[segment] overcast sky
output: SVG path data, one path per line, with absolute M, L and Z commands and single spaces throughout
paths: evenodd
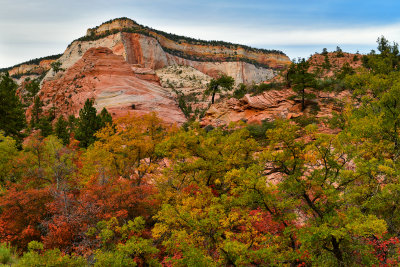
M 400 1 L 338 0 L 278 0 L 248 0 L 244 1 L 232 0 L 78 0 L 0 0 L 0 67 L 7 67 L 31 59 L 64 52 L 68 44 L 73 40 L 84 35 L 87 28 L 96 26 L 110 19 L 121 17 L 128 17 L 143 25 L 173 33 L 208 40 L 222 40 L 262 48 L 283 50 L 290 58 L 307 57 L 325 47 L 333 51 L 339 45 L 344 51 L 365 53 L 376 47 L 376 39 L 382 35 L 392 41 L 400 41 L 400 18 L 399 13 Z

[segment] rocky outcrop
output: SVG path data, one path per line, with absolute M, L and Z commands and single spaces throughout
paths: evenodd
M 113 117 L 118 117 L 133 113 L 142 114 L 155 111 L 166 121 L 172 123 L 183 123 L 185 118 L 168 91 L 161 86 L 153 71 L 148 69 L 141 69 L 126 62 L 122 56 L 114 54 L 112 50 L 104 47 L 88 49 L 80 59 L 63 74 L 61 78 L 52 80 L 44 81 L 40 94 L 41 100 L 45 103 L 44 111 L 48 110 L 52 107 L 56 108 L 58 114 L 68 115 L 72 114 L 77 116 L 87 98 L 91 98 L 95 99 L 95 104 L 98 111 L 105 107 L 110 112 Z
M 9 70 L 9 74 L 12 76 L 19 75 L 33 74 L 37 74 L 39 75 L 47 71 L 51 68 L 51 63 L 55 61 L 56 60 L 42 60 L 37 64 L 22 64 Z
M 242 120 L 251 123 L 259 124 L 265 120 L 269 121 L 281 118 L 291 119 L 302 115 L 311 113 L 312 106 L 318 105 L 318 110 L 316 116 L 317 118 L 328 117 L 332 115 L 332 111 L 338 111 L 339 102 L 345 103 L 352 96 L 348 91 L 344 91 L 338 94 L 333 92 L 318 92 L 315 100 L 303 111 L 301 111 L 301 105 L 298 101 L 290 100 L 290 96 L 296 94 L 290 89 L 285 89 L 281 90 L 272 90 L 256 96 L 246 95 L 240 100 L 232 98 L 226 101 L 217 103 L 211 106 L 200 124 L 207 125 L 220 126 L 227 125 L 231 122 L 236 122 Z
M 87 36 L 100 35 L 104 34 L 113 30 L 125 29 L 126 28 L 138 27 L 140 25 L 138 25 L 133 21 L 129 19 L 117 19 L 104 23 L 97 27 L 88 29 L 86 34 Z
M 323 54 L 315 54 L 311 56 L 308 60 L 311 66 L 309 71 L 312 72 L 319 68 L 323 70 L 322 77 L 330 77 L 334 76 L 336 72 L 340 71 L 347 63 L 351 68 L 356 69 L 362 67 L 362 55 L 343 52 L 342 53 L 334 52 L 330 52 L 325 55 Z M 326 64 L 326 58 L 330 65 L 329 69 L 324 68 L 324 64 Z
M 207 125 L 220 126 L 227 125 L 231 122 L 236 122 L 242 120 L 251 123 L 260 123 L 264 120 L 272 120 L 278 118 L 286 118 L 291 111 L 295 106 L 295 101 L 287 99 L 294 93 L 290 90 L 272 90 L 257 96 L 252 96 L 248 94 L 240 100 L 233 98 L 223 102 L 216 103 L 210 107 L 202 121 L 202 125 Z

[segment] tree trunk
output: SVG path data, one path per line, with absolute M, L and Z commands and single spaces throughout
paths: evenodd
M 215 95 L 217 93 L 213 92 L 212 97 L 212 104 L 214 104 L 214 101 Z
M 343 257 L 342 253 L 339 247 L 339 243 L 336 239 L 336 238 L 332 236 L 331 239 L 332 244 L 333 248 L 333 252 L 338 262 L 338 266 L 345 266 L 344 264 Z

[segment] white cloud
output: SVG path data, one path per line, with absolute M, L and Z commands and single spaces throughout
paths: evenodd
M 147 23 L 153 27 L 168 32 L 208 40 L 222 40 L 230 42 L 285 51 L 285 47 L 290 48 L 289 57 L 307 56 L 316 51 L 320 51 L 324 47 L 334 47 L 339 44 L 343 49 L 347 46 L 358 47 L 354 50 L 368 47 L 368 49 L 376 47 L 376 39 L 382 35 L 392 41 L 400 40 L 400 23 L 380 26 L 365 26 L 334 28 L 323 28 L 318 25 L 310 25 L 306 28 L 302 26 L 293 27 L 285 26 L 248 26 L 241 24 L 223 24 L 222 22 L 210 24 L 206 22 L 202 25 L 190 24 L 177 20 L 169 21 L 158 18 L 149 18 L 144 22 L 138 19 L 138 23 Z M 63 52 L 69 43 L 74 39 L 85 33 L 85 29 L 94 25 L 86 25 L 88 21 L 93 21 L 88 18 L 67 22 L 61 21 L 51 24 L 39 21 L 35 23 L 1 21 L 0 60 L 0 68 L 10 66 L 37 57 Z
M 328 28 L 324 29 L 318 28 L 313 29 L 295 28 L 284 27 L 280 28 L 247 28 L 235 26 L 230 27 L 222 26 L 218 27 L 212 26 L 193 27 L 175 26 L 168 26 L 162 27 L 164 31 L 172 32 L 179 34 L 192 36 L 196 38 L 211 40 L 225 40 L 225 41 L 256 45 L 275 45 L 278 50 L 280 45 L 325 45 L 323 44 L 368 45 L 375 44 L 377 38 L 383 35 L 388 39 L 395 41 L 400 39 L 400 23 L 382 26 L 357 27 L 339 28 Z

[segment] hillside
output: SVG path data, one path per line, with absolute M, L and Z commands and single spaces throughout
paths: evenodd
M 87 35 L 72 42 L 61 56 L 53 57 L 49 59 L 39 59 L 7 69 L 12 77 L 16 78 L 21 87 L 20 91 L 22 95 L 26 95 L 24 88 L 26 78 L 32 79 L 40 79 L 40 90 L 39 97 L 44 104 L 43 111 L 48 111 L 55 108 L 57 116 L 62 116 L 76 115 L 87 97 L 93 97 L 98 110 L 104 107 L 111 111 L 112 117 L 116 117 L 133 112 L 140 114 L 144 112 L 157 111 L 161 112 L 164 106 L 170 106 L 172 110 L 177 108 L 179 100 L 178 95 L 196 91 L 201 96 L 209 80 L 223 74 L 233 77 L 237 86 L 241 83 L 249 84 L 262 82 L 276 76 L 276 70 L 284 68 L 290 63 L 288 57 L 279 51 L 250 48 L 246 46 L 218 41 L 203 41 L 158 31 L 138 24 L 132 20 L 125 18 L 120 18 L 104 23 L 97 27 L 87 30 Z M 170 66 L 190 68 L 201 74 L 198 78 L 206 82 L 194 83 L 185 82 L 188 78 L 165 72 Z M 145 97 L 127 97 L 120 95 L 110 94 L 105 98 L 103 92 L 109 92 L 118 88 L 132 96 L 142 91 L 139 95 L 153 95 L 155 86 L 163 100 L 155 101 Z M 110 62 L 106 62 L 102 57 L 103 53 L 92 53 L 101 48 L 124 61 L 116 65 L 110 57 Z M 99 74 L 94 75 L 88 74 L 101 60 L 101 64 L 109 67 L 102 72 L 104 76 L 110 74 L 108 78 L 99 79 Z M 185 121 L 176 116 L 166 112 L 166 121 L 181 123 Z M 124 72 L 123 77 L 112 76 L 122 65 L 129 70 Z M 208 108 L 205 102 L 198 107 L 202 109 Z M 182 91 L 178 88 L 181 84 L 187 88 Z M 97 79 L 95 83 L 87 81 L 92 78 Z M 138 81 L 132 84 L 132 80 Z
M 0 266 L 34 266 L 88 267 L 99 266 L 209 266 L 213 267 L 260 266 L 400 266 L 400 49 L 383 37 L 378 38 L 378 50 L 362 56 L 341 51 L 317 53 L 306 59 L 300 59 L 280 65 L 285 57 L 281 52 L 256 49 L 220 42 L 206 42 L 159 32 L 124 18 L 110 21 L 87 31 L 87 36 L 73 42 L 60 57 L 39 59 L 7 69 L 13 74 L 0 73 Z

